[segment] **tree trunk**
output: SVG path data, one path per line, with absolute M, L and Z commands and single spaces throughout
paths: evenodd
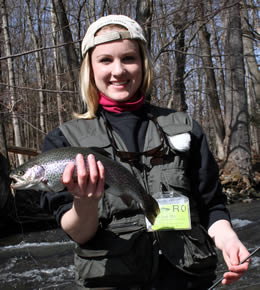
M 212 28 L 214 41 L 212 42 L 214 43 L 217 55 L 215 57 L 216 61 L 216 65 L 218 68 L 216 75 L 217 77 L 216 82 L 218 85 L 219 90 L 218 88 L 219 101 L 222 105 L 224 108 L 223 107 L 223 112 L 222 116 L 225 116 L 225 108 L 223 105 L 224 103 L 225 105 L 225 82 L 224 67 L 222 57 L 222 52 L 220 47 L 221 47 L 219 38 L 218 37 L 216 26 L 217 26 L 214 22 L 214 20 L 211 21 L 211 26 Z
M 53 48 L 54 64 L 54 68 L 56 84 L 56 88 L 58 92 L 57 95 L 57 106 L 58 112 L 59 124 L 62 124 L 64 120 L 63 121 L 62 112 L 62 106 L 61 87 L 61 82 L 59 70 L 58 55 L 58 50 L 56 47 L 54 50 Z M 56 16 L 54 12 L 53 5 L 53 1 L 51 1 L 51 20 L 52 24 L 53 42 L 55 46 L 57 43 L 57 36 L 56 27 L 57 21 Z
M 226 108 L 227 106 L 226 115 L 226 138 L 225 143 L 227 147 L 226 168 L 234 172 L 251 177 L 252 171 L 251 153 L 248 123 L 248 108 L 245 84 L 245 76 L 243 56 L 243 48 L 240 13 L 240 7 L 236 0 L 230 0 L 228 4 L 234 4 L 228 11 L 228 20 L 226 30 L 227 32 L 225 44 L 226 79 Z
M 150 51 L 151 45 L 151 26 L 153 10 L 153 0 L 137 0 L 136 9 L 136 20 L 144 29 L 145 34 L 147 42 L 147 46 Z M 147 96 L 147 101 L 151 101 L 149 96 Z
M 147 41 L 148 48 L 150 49 L 151 43 L 151 26 L 153 11 L 153 0 L 137 0 L 136 9 L 136 19 L 139 24 L 144 28 L 145 34 Z
M 22 143 L 19 125 L 19 120 L 16 111 L 16 102 L 15 81 L 14 72 L 13 59 L 10 57 L 7 60 L 9 83 L 10 89 L 9 87 L 10 96 L 11 114 L 13 127 L 14 131 L 15 145 L 21 147 Z M 8 27 L 8 19 L 6 5 L 5 0 L 1 0 L 1 8 L 2 20 L 3 34 L 4 32 L 5 52 L 6 56 L 12 56 L 11 55 L 11 45 Z M 18 155 L 18 161 L 21 165 L 24 161 L 23 155 L 19 154 Z
M 184 80 L 186 61 L 185 35 L 185 29 L 183 29 L 183 24 L 187 19 L 187 10 L 182 8 L 183 6 L 186 7 L 186 0 L 178 4 L 176 8 L 176 12 L 173 17 L 173 27 L 174 25 L 176 35 L 177 35 L 175 43 L 175 50 L 174 55 L 175 53 L 174 71 L 173 90 L 175 102 L 175 108 L 179 111 L 185 112 L 188 108 L 186 103 L 185 92 L 185 84 Z M 170 104 L 167 105 L 170 107 Z
M 216 134 L 216 145 L 217 153 L 216 151 L 217 156 L 220 160 L 224 160 L 224 145 L 223 143 L 225 135 L 225 131 L 223 119 L 220 106 L 215 75 L 214 70 L 214 66 L 212 61 L 210 39 L 210 35 L 204 23 L 205 22 L 204 11 L 204 6 L 202 0 L 198 8 L 199 21 L 197 21 L 197 25 L 200 45 L 203 65 L 207 80 L 206 92 L 209 99 L 210 104 L 211 108 L 211 115 L 214 127 Z
M 160 91 L 158 95 L 161 96 L 159 101 L 164 100 L 162 101 L 166 100 L 167 104 L 168 107 L 171 108 L 175 106 L 174 89 L 173 91 L 172 81 L 173 77 L 172 76 L 172 71 L 169 65 L 170 61 L 170 54 L 167 50 L 161 52 L 160 63 Z M 160 6 L 161 13 L 161 17 L 156 19 L 157 21 L 156 29 L 157 33 L 157 43 L 160 43 L 161 46 L 168 42 L 168 35 L 170 28 L 168 25 L 166 16 L 167 10 L 165 6 L 164 0 L 160 0 L 159 4 Z
M 42 75 L 41 60 L 40 58 L 41 56 L 39 51 L 36 51 L 35 54 L 36 70 L 36 74 L 37 82 L 39 90 L 39 102 L 40 110 L 39 114 L 40 122 L 40 128 L 42 132 L 45 132 L 45 124 L 44 120 L 45 106 L 45 99 L 43 91 L 44 86 L 42 78 Z M 30 0 L 26 0 L 27 6 L 27 17 L 30 29 L 30 34 L 32 38 L 35 50 L 39 47 L 38 42 L 38 40 L 34 30 L 34 26 L 30 9 Z
M 241 18 L 243 37 L 243 44 L 245 59 L 246 74 L 246 78 L 248 94 L 248 100 L 250 120 L 250 124 L 251 140 L 252 148 L 256 155 L 260 155 L 260 73 L 254 50 L 254 46 L 253 41 L 254 37 L 252 29 L 249 25 L 248 12 L 245 8 L 241 12 Z
M 70 26 L 69 22 L 67 18 L 66 11 L 62 0 L 51 0 L 52 3 L 56 17 L 57 21 L 57 28 L 61 31 L 63 42 L 67 45 L 64 45 L 65 53 L 66 57 L 66 61 L 70 78 L 68 84 L 72 84 L 72 86 L 68 85 L 71 90 L 76 89 L 78 82 L 79 60 L 74 47 L 72 35 L 70 30 Z
M 0 114 L 0 154 L 2 153 L 5 158 L 8 158 L 8 154 L 6 140 L 5 130 L 4 125 L 3 118 L 3 114 Z M 1 105 L 0 107 L 1 109 Z
M 0 154 L 2 153 L 4 157 L 8 159 L 8 155 L 7 146 L 5 130 L 4 123 L 4 109 L 1 103 L 0 104 Z M 0 63 L 0 82 L 3 83 L 2 74 L 2 70 L 1 61 Z M 2 30 L 0 26 L 0 34 Z M 2 96 L 2 88 L 0 92 Z M 0 57 L 1 55 L 1 49 L 0 51 Z

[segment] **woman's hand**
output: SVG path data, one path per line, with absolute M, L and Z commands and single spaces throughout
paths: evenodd
M 73 177 L 75 166 L 73 162 L 69 163 L 64 170 L 62 181 L 69 191 L 74 197 L 72 208 L 65 213 L 64 214 L 61 219 L 61 225 L 64 231 L 74 240 L 80 244 L 83 244 L 93 237 L 97 230 L 99 221 L 98 216 L 98 201 L 102 198 L 104 191 L 104 187 L 105 173 L 103 165 L 100 161 L 96 162 L 94 155 L 91 154 L 87 156 L 87 167 L 84 158 L 81 154 L 76 155 L 77 178 Z
M 215 242 L 216 247 L 220 249 L 222 252 L 224 259 L 229 271 L 224 273 L 222 283 L 225 285 L 230 284 L 236 281 L 248 270 L 250 259 L 243 263 L 244 264 L 239 265 L 249 254 L 249 253 L 232 228 L 229 222 L 225 220 L 219 220 L 212 225 L 208 230 L 209 234 Z
M 100 161 L 96 162 L 94 155 L 91 154 L 87 156 L 87 168 L 84 158 L 82 154 L 78 154 L 76 157 L 77 177 L 76 183 L 73 177 L 73 173 L 75 168 L 74 162 L 69 163 L 65 169 L 63 175 L 63 184 L 67 187 L 68 191 L 72 193 L 74 197 L 83 199 L 89 197 L 99 200 L 102 197 L 104 189 L 104 167 Z
M 229 272 L 224 273 L 222 284 L 230 284 L 238 280 L 243 274 L 245 272 L 248 270 L 250 259 L 243 263 L 244 264 L 239 265 L 241 261 L 242 261 L 250 254 L 240 240 L 236 237 L 235 237 L 226 241 L 222 250 L 222 253 L 226 264 L 228 268 Z

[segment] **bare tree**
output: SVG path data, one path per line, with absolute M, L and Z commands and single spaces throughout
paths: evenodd
M 245 86 L 245 76 L 243 56 L 243 46 L 241 26 L 240 7 L 239 3 L 235 0 L 230 0 L 228 4 L 232 4 L 232 7 L 228 9 L 228 23 L 225 47 L 226 79 L 226 104 L 227 110 L 226 119 L 226 132 L 227 160 L 228 168 L 233 172 L 237 172 L 244 176 L 248 176 L 251 177 L 252 171 L 252 165 L 248 121 L 248 108 L 246 91 Z
M 176 38 L 175 43 L 175 50 L 174 52 L 175 56 L 174 67 L 174 71 L 173 90 L 174 96 L 172 96 L 168 103 L 168 107 L 172 107 L 173 100 L 175 100 L 175 108 L 180 111 L 186 111 L 187 109 L 186 99 L 185 92 L 185 76 L 186 56 L 187 48 L 185 44 L 185 37 L 186 31 L 183 27 L 183 23 L 187 20 L 187 2 L 186 0 L 179 3 L 178 4 L 178 0 L 176 4 L 176 9 L 173 18 L 173 25 L 175 29 Z
M 68 85 L 70 89 L 76 88 L 78 81 L 79 59 L 75 49 L 69 23 L 66 12 L 65 7 L 62 0 L 51 0 L 53 10 L 56 16 L 56 29 L 60 31 L 62 35 L 62 40 L 63 40 L 66 58 L 66 63 L 68 68 L 69 80 Z
M 2 153 L 5 158 L 8 158 L 7 146 L 5 130 L 4 123 L 4 109 L 1 103 L 0 104 L 0 154 Z M 3 83 L 2 76 L 2 70 L 1 61 L 0 63 L 0 82 Z M 1 99 L 2 97 L 2 88 L 0 92 L 1 94 Z M 1 26 L 0 28 L 0 33 L 1 31 Z M 1 49 L 0 51 L 0 56 L 1 54 Z
M 243 44 L 245 59 L 246 76 L 247 88 L 248 93 L 247 94 L 249 107 L 251 140 L 253 151 L 254 149 L 255 154 L 260 154 L 260 72 L 258 68 L 258 65 L 254 51 L 254 35 L 256 32 L 250 23 L 248 15 L 248 11 L 246 8 L 246 1 L 244 1 L 243 9 L 241 11 L 241 18 L 243 37 Z
M 62 110 L 62 106 L 61 87 L 61 81 L 59 69 L 60 65 L 59 64 L 58 51 L 56 48 L 53 50 L 54 64 L 54 70 L 56 83 L 56 87 L 58 91 L 57 96 L 57 104 L 58 110 L 59 124 L 62 124 L 64 120 L 63 121 Z M 53 38 L 53 42 L 55 46 L 57 43 L 57 31 L 56 33 L 57 27 L 57 20 L 55 12 L 54 13 L 53 1 L 51 1 L 51 19 Z
M 209 99 L 211 110 L 210 114 L 212 118 L 214 124 L 214 128 L 216 133 L 216 141 L 217 155 L 220 160 L 224 160 L 224 145 L 223 143 L 225 135 L 225 131 L 223 119 L 220 106 L 215 75 L 214 71 L 214 67 L 211 54 L 210 34 L 207 29 L 206 25 L 207 21 L 204 15 L 204 1 L 202 0 L 199 4 L 197 8 L 198 18 L 197 25 L 200 47 L 201 49 L 202 61 L 206 76 L 207 81 L 206 82 L 206 93 Z
M 148 43 L 148 47 L 150 48 L 151 42 L 151 28 L 153 9 L 153 0 L 137 0 L 136 9 L 136 18 L 137 22 L 139 22 L 144 29 L 145 30 L 146 38 Z
M 8 156 L 7 145 L 5 131 L 3 119 L 3 113 L 0 112 L 0 154 L 2 154 L 7 158 Z M 1 110 L 1 105 L 0 108 Z
M 14 131 L 15 143 L 16 146 L 22 146 L 21 133 L 20 135 L 19 120 L 16 111 L 16 102 L 15 81 L 15 75 L 14 70 L 13 59 L 8 57 L 7 61 L 8 71 L 8 75 L 10 88 L 9 90 L 11 107 L 11 111 L 13 127 Z M 5 52 L 7 56 L 11 56 L 12 55 L 11 50 L 11 44 L 8 27 L 8 18 L 7 13 L 6 4 L 5 0 L 1 0 L 0 5 L 1 3 L 2 24 L 2 28 L 4 35 L 5 48 Z M 19 164 L 23 164 L 24 160 L 23 156 L 20 154 L 18 156 Z
M 174 107 L 177 102 L 176 99 L 177 99 L 174 95 L 173 83 L 172 82 L 173 77 L 172 68 L 170 64 L 170 57 L 171 57 L 168 46 L 167 44 L 165 48 L 160 51 L 160 55 L 158 57 L 158 67 L 160 67 L 160 74 L 157 74 L 160 76 L 159 81 L 159 85 L 160 91 L 157 93 L 160 98 L 160 104 L 165 98 L 165 104 L 167 101 L 167 107 L 171 108 Z M 172 25 L 170 25 L 168 20 L 166 16 L 167 14 L 167 6 L 163 1 L 159 1 L 160 13 L 161 17 L 157 17 L 157 24 L 156 28 L 157 42 L 161 47 L 168 43 L 168 39 L 171 37 L 170 32 Z
M 27 8 L 27 16 L 30 29 L 30 34 L 32 38 L 35 50 L 35 59 L 36 71 L 37 83 L 40 90 L 39 91 L 39 98 L 40 110 L 39 114 L 40 122 L 40 128 L 44 133 L 45 131 L 45 120 L 44 116 L 45 108 L 45 98 L 43 90 L 44 86 L 43 80 L 42 78 L 43 74 L 42 61 L 41 52 L 36 49 L 39 48 L 39 44 L 38 38 L 34 30 L 34 25 L 31 13 L 30 7 L 32 6 L 30 0 L 26 0 Z

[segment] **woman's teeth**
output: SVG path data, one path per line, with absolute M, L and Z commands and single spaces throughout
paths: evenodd
M 127 81 L 122 81 L 124 82 L 111 82 L 111 84 L 115 86 L 119 86 L 127 84 Z

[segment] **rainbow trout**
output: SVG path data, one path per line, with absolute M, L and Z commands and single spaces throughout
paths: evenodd
M 158 204 L 152 196 L 147 194 L 142 186 L 130 171 L 119 163 L 105 156 L 107 153 L 103 149 L 95 148 L 69 147 L 63 147 L 44 152 L 10 172 L 10 178 L 14 180 L 10 186 L 14 189 L 32 189 L 38 191 L 47 191 L 58 192 L 64 190 L 65 187 L 61 180 L 63 172 L 67 164 L 72 161 L 75 163 L 75 158 L 78 153 L 83 154 L 83 156 L 93 154 L 98 162 L 100 159 L 105 169 L 105 184 L 108 188 L 110 193 L 119 197 L 129 206 L 134 199 L 140 206 L 148 220 L 153 224 L 157 215 L 160 212 Z

